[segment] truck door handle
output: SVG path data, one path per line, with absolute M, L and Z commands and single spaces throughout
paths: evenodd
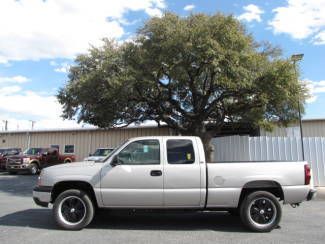
M 150 173 L 151 176 L 161 176 L 162 175 L 162 171 L 160 170 L 152 170 Z

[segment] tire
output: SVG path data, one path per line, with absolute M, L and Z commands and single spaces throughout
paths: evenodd
M 72 190 L 67 190 L 61 193 L 57 198 L 54 203 L 53 209 L 53 213 L 55 220 L 59 227 L 68 230 L 79 230 L 87 226 L 92 220 L 94 216 L 94 205 L 90 197 L 84 191 L 75 189 L 70 189 Z
M 39 168 L 37 164 L 35 163 L 31 163 L 30 169 L 29 170 L 30 174 L 35 175 L 39 172 Z
M 18 172 L 12 171 L 8 171 L 9 175 L 16 175 L 17 173 Z
M 63 163 L 71 163 L 71 161 L 69 160 L 67 160 Z
M 281 219 L 282 211 L 281 207 L 277 198 L 272 194 L 268 192 L 264 191 L 256 191 L 246 196 L 241 204 L 240 209 L 240 216 L 243 223 L 246 227 L 253 231 L 258 232 L 269 232 L 278 226 Z

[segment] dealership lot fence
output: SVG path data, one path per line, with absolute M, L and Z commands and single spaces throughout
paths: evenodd
M 220 137 L 212 139 L 212 143 L 214 147 L 213 160 L 217 162 L 246 161 L 302 161 L 301 142 L 300 137 L 260 137 L 238 136 L 230 136 L 228 137 Z M 325 137 L 307 137 L 303 139 L 305 156 L 305 160 L 311 164 L 313 174 L 313 178 L 315 186 L 325 186 Z

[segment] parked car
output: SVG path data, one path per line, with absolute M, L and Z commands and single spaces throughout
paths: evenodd
M 204 148 L 199 137 L 181 137 L 161 136 L 159 137 L 143 137 L 130 139 L 108 156 L 104 163 L 88 162 L 60 165 L 44 169 L 40 174 L 38 184 L 33 191 L 33 197 L 36 204 L 47 207 L 49 203 L 53 203 L 53 212 L 56 223 L 62 228 L 73 230 L 80 229 L 88 225 L 93 220 L 95 208 L 122 209 L 184 209 L 198 211 L 216 211 L 221 210 L 238 211 L 242 221 L 251 230 L 261 232 L 267 232 L 277 227 L 280 221 L 282 212 L 280 202 L 296 206 L 306 200 L 311 200 L 317 192 L 310 183 L 311 175 L 310 167 L 307 162 L 248 162 L 214 163 L 206 162 Z
M 7 171 L 11 174 L 16 174 L 17 172 L 26 171 L 32 174 L 36 174 L 43 168 L 59 164 L 66 163 L 70 163 L 75 161 L 75 156 L 71 154 L 67 155 L 63 155 L 59 153 L 59 151 L 55 148 L 36 148 L 28 148 L 23 154 L 7 157 Z
M 0 169 L 2 170 L 6 170 L 6 164 L 7 158 L 8 156 L 17 155 L 21 153 L 21 149 L 19 148 L 0 148 Z
M 98 150 L 97 148 L 93 154 L 89 154 L 89 157 L 87 157 L 83 160 L 86 161 L 101 161 L 107 157 L 114 149 L 115 148 L 98 148 Z

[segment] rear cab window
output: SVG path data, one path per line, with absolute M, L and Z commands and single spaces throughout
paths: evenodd
M 186 139 L 168 139 L 166 145 L 167 143 L 167 160 L 168 164 L 193 164 L 195 161 L 195 157 L 194 148 L 192 140 Z
M 64 153 L 67 154 L 74 154 L 75 150 L 75 149 L 74 145 L 65 145 L 64 149 Z

